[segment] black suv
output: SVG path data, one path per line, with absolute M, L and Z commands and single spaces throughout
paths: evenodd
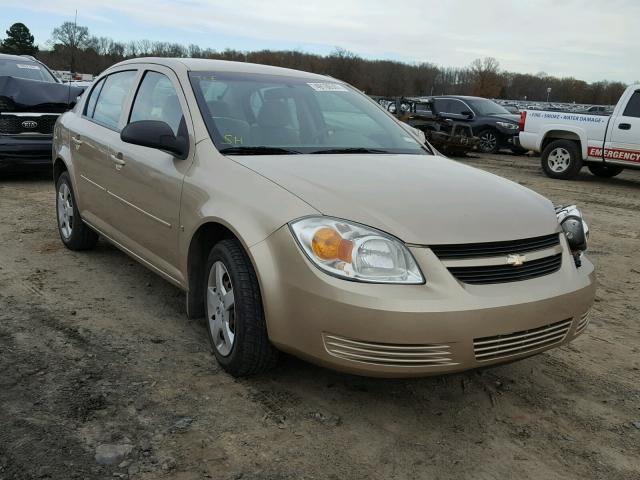
M 477 149 L 484 153 L 496 153 L 502 148 L 507 148 L 516 153 L 524 153 L 523 149 L 514 144 L 514 138 L 518 138 L 520 115 L 513 114 L 494 101 L 479 97 L 463 96 L 436 96 L 431 98 L 434 110 L 439 116 L 467 122 L 472 129 L 474 136 L 481 138 Z
M 55 123 L 59 115 L 73 106 L 83 89 L 60 83 L 50 70 L 43 64 L 32 57 L 28 57 L 0 54 L 0 172 L 6 169 L 21 169 L 25 167 L 51 166 L 52 135 Z

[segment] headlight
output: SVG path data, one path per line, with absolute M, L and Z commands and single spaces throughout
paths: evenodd
M 334 276 L 351 280 L 374 283 L 419 284 L 424 283 L 424 279 L 412 255 L 403 243 L 393 237 L 374 229 L 331 217 L 308 217 L 289 223 L 291 231 L 308 258 L 320 269 Z
M 576 264 L 579 267 L 581 263 L 580 259 L 581 253 L 587 249 L 587 243 L 589 235 L 589 230 L 588 226 L 584 220 L 581 211 L 574 205 L 564 206 L 556 207 L 556 212 L 559 223 L 564 233 Z
M 501 127 L 510 130 L 517 130 L 519 129 L 519 125 L 517 124 L 506 122 L 497 121 L 496 124 Z

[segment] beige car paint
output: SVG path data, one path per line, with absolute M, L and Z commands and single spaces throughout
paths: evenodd
M 569 319 L 572 327 L 558 345 L 574 339 L 578 322 L 591 306 L 595 289 L 594 268 L 585 256 L 581 268 L 576 270 L 563 235 L 561 239 L 563 259 L 559 272 L 521 282 L 477 286 L 459 283 L 427 246 L 431 244 L 497 241 L 526 238 L 560 231 L 551 203 L 532 191 L 508 181 L 438 156 L 402 155 L 350 155 L 346 158 L 335 155 L 256 156 L 228 157 L 219 153 L 211 140 L 196 103 L 187 75 L 190 70 L 262 73 L 303 76 L 320 81 L 328 81 L 323 76 L 272 67 L 221 61 L 186 59 L 138 59 L 119 63 L 104 74 L 136 68 L 139 78 L 147 68 L 168 75 L 177 91 L 189 132 L 189 157 L 179 160 L 164 152 L 123 143 L 117 133 L 69 111 L 58 121 L 54 143 L 54 161 L 63 162 L 70 173 L 82 219 L 124 251 L 187 292 L 195 294 L 189 273 L 189 255 L 193 239 L 204 225 L 223 224 L 240 240 L 252 261 L 260 284 L 270 340 L 279 348 L 328 367 L 361 374 L 389 376 L 423 375 L 467 369 L 531 355 L 548 347 L 480 363 L 474 357 L 473 338 L 522 331 Z M 426 279 L 425 285 L 386 285 L 351 282 L 329 276 L 310 263 L 296 243 L 287 224 L 294 219 L 321 214 L 344 218 L 383 230 L 407 243 Z M 326 344 L 332 336 L 387 345 L 446 345 L 452 359 L 450 364 L 418 367 L 382 365 L 374 362 L 346 360 L 332 354 Z M 81 112 L 88 95 L 84 96 L 75 112 Z M 134 94 L 130 95 L 124 110 L 129 111 Z M 123 114 L 119 128 L 128 123 Z

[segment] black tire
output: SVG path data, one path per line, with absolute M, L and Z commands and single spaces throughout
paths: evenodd
M 521 147 L 511 147 L 511 152 L 516 155 L 523 155 L 529 152 L 528 151 L 528 150 Z
M 59 235 L 66 248 L 76 251 L 82 250 L 86 250 L 94 248 L 99 239 L 99 235 L 85 224 L 81 219 L 75 198 L 75 196 L 68 172 L 64 171 L 58 178 L 56 185 L 56 215 Z M 66 216 L 61 212 L 61 208 L 67 212 Z M 69 216 L 69 208 L 73 213 Z
M 623 167 L 603 164 L 589 163 L 587 166 L 591 173 L 596 176 L 606 178 L 611 178 L 616 176 L 620 174 L 624 169 Z
M 575 178 L 581 170 L 583 163 L 577 142 L 569 140 L 555 140 L 548 145 L 543 151 L 541 158 L 541 163 L 544 173 L 550 178 L 567 180 Z
M 490 128 L 482 129 L 476 136 L 481 139 L 477 147 L 480 152 L 493 154 L 498 152 L 500 148 L 500 139 L 498 133 L 494 130 Z
M 258 281 L 250 260 L 239 241 L 232 239 L 221 240 L 214 246 L 209 254 L 204 275 L 204 297 L 206 326 L 212 350 L 218 362 L 227 372 L 236 377 L 252 375 L 264 372 L 274 367 L 277 362 L 278 352 L 271 344 L 269 340 Z M 214 336 L 215 311 L 210 313 L 207 299 L 211 271 L 217 262 L 221 262 L 225 268 L 234 298 L 233 315 L 233 341 L 229 352 L 222 351 L 217 345 Z M 220 337 L 217 341 L 223 340 L 220 332 Z

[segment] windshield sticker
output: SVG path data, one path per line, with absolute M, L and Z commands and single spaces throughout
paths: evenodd
M 36 70 L 40 70 L 40 67 L 36 65 L 24 64 L 16 64 L 17 68 L 26 69 Z
M 340 91 L 344 92 L 349 91 L 345 87 L 337 83 L 307 83 L 310 87 L 316 91 L 325 92 L 336 91 Z

